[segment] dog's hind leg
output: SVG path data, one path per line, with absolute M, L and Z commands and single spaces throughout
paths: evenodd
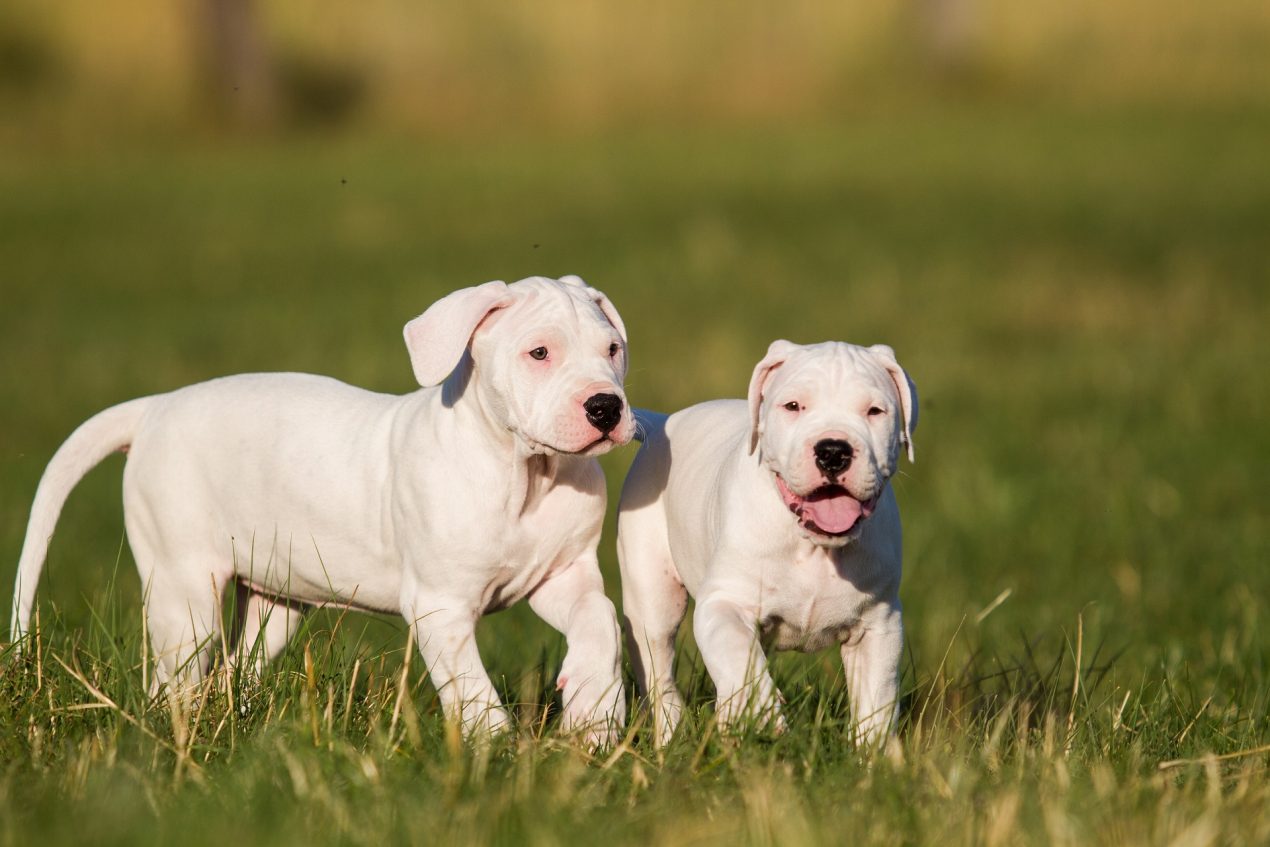
M 266 595 L 241 582 L 235 584 L 236 595 L 234 635 L 228 655 L 231 668 L 239 667 L 252 676 L 260 676 L 268 665 L 280 655 L 302 624 L 307 607 L 303 604 Z
M 228 577 L 228 568 L 215 559 L 206 557 L 188 557 L 156 566 L 157 558 L 134 542 L 134 552 L 142 578 L 146 621 L 155 664 L 150 690 L 152 696 L 166 685 L 170 694 L 188 694 L 206 675 L 221 635 L 222 596 Z

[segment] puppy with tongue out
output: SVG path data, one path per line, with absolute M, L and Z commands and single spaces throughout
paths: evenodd
M 901 533 L 897 502 L 889 484 L 903 450 L 912 462 L 917 410 L 917 390 L 889 347 L 829 342 L 805 346 L 778 339 L 752 371 L 747 400 L 715 400 L 667 416 L 635 409 L 643 444 L 625 480 L 619 509 L 618 544 L 627 637 L 637 682 L 651 712 L 657 743 L 665 743 L 673 734 L 684 706 L 673 675 L 675 637 L 690 595 L 696 600 L 693 633 L 717 692 L 717 717 L 724 730 L 747 726 L 783 729 L 779 695 L 767 670 L 765 649 L 815 651 L 836 645 L 844 663 L 856 738 L 875 746 L 893 730 L 903 635 L 898 591 L 901 573 Z

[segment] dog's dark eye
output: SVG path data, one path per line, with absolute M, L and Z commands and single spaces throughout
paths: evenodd
M 609 349 L 609 357 L 615 357 L 620 350 L 620 345 L 616 343 L 611 343 Z
M 869 408 L 868 412 L 868 416 L 872 417 L 875 416 L 885 414 L 885 410 L 880 407 L 874 406 Z
M 540 346 L 529 351 L 529 354 L 533 359 L 541 361 L 546 359 L 548 355 L 548 351 L 546 347 L 542 347 Z
M 800 404 L 796 401 L 791 401 L 784 404 L 783 407 L 785 409 L 792 412 L 798 412 L 801 408 Z

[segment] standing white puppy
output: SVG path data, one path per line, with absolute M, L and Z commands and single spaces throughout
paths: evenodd
M 325 377 L 297 374 L 250 374 L 224 378 L 114 406 L 87 421 L 57 450 L 37 490 L 17 573 L 12 624 L 14 641 L 28 631 L 37 582 L 57 518 L 68 493 L 87 471 L 116 449 L 128 452 L 123 484 L 126 529 L 143 584 L 148 627 L 157 663 L 155 681 L 182 690 L 205 674 L 221 631 L 221 597 L 234 583 L 249 596 L 236 661 L 258 643 L 257 667 L 283 649 L 307 605 L 335 604 L 363 611 L 400 613 L 411 624 L 445 710 L 468 730 L 497 730 L 509 720 L 476 650 L 476 620 L 526 597 L 537 614 L 567 637 L 568 649 L 558 681 L 563 692 L 565 729 L 585 730 L 593 742 L 609 743 L 626 716 L 620 677 L 620 639 L 614 605 L 605 597 L 596 555 L 607 498 L 602 470 L 593 457 L 630 440 L 635 426 L 621 387 L 627 367 L 624 324 L 607 298 L 575 277 L 489 283 L 449 294 L 405 326 L 405 340 L 420 390 L 401 396 L 372 393 Z
M 911 434 L 917 422 L 917 392 L 888 346 L 862 347 L 834 342 L 803 347 L 778 339 L 752 373 L 747 400 L 708 401 L 667 417 L 637 411 L 645 441 L 626 478 L 619 508 L 618 545 L 627 633 L 640 693 L 652 702 L 657 743 L 669 741 L 684 705 L 673 679 L 674 640 L 690 594 L 695 598 L 694 635 L 717 692 L 719 722 L 725 727 L 744 718 L 782 727 L 778 694 L 765 665 L 764 646 L 809 651 L 839 644 L 859 736 L 870 745 L 885 737 L 894 725 L 902 631 L 900 600 L 901 534 L 897 504 L 888 483 L 904 446 L 912 460 Z

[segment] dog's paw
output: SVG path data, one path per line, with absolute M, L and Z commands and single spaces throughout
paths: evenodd
M 726 735 L 741 735 L 751 731 L 772 735 L 783 735 L 787 730 L 787 723 L 782 713 L 780 697 L 774 695 L 757 699 L 746 699 L 743 693 L 739 693 L 718 705 L 716 717 L 720 733 Z
M 615 746 L 620 740 L 626 717 L 626 708 L 623 688 L 620 679 L 603 680 L 562 673 L 558 679 L 557 688 L 561 693 L 563 706 L 561 729 L 566 733 L 578 735 L 590 749 L 605 749 Z
M 464 704 L 461 720 L 461 724 L 464 735 L 469 738 L 491 737 L 511 729 L 511 719 L 506 710 L 496 703 L 473 703 Z
M 678 691 L 671 689 L 654 696 L 647 704 L 652 713 L 654 737 L 654 746 L 659 748 L 664 746 L 670 742 L 681 720 L 685 707 L 681 696 Z

